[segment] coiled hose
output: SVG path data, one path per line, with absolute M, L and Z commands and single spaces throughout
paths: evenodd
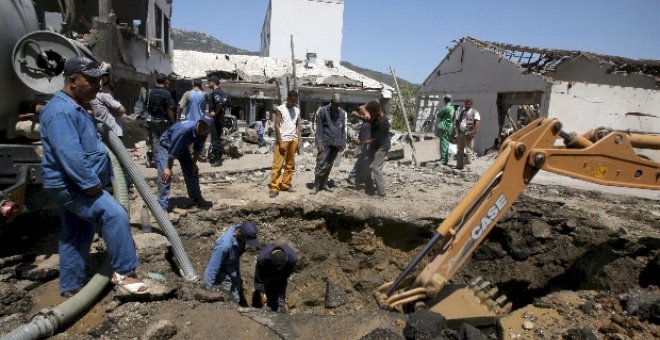
M 114 177 L 112 181 L 113 196 L 124 208 L 130 215 L 129 200 L 128 188 L 127 179 L 124 173 L 124 170 L 118 160 L 114 153 L 104 144 L 104 146 L 110 158 L 112 166 Z
M 64 325 L 70 324 L 80 314 L 89 308 L 94 301 L 98 298 L 110 281 L 110 277 L 113 271 L 108 262 L 106 260 L 99 270 L 85 286 L 76 294 L 61 304 L 51 309 L 45 309 L 41 311 L 32 319 L 30 323 L 23 325 L 9 333 L 1 337 L 0 340 L 27 340 L 38 339 L 52 336 Z M 114 174 L 115 175 L 112 182 L 114 198 L 128 211 L 129 199 L 125 173 L 118 160 L 112 152 L 104 145 L 110 157 Z
M 45 309 L 41 311 L 32 319 L 30 323 L 24 325 L 1 337 L 0 340 L 28 340 L 46 338 L 54 335 L 62 326 L 71 324 L 77 318 L 79 314 L 88 309 L 97 299 L 110 281 L 113 270 L 106 260 L 104 264 L 99 270 L 85 286 L 76 294 L 59 305 L 51 309 Z
M 128 152 L 125 148 L 122 142 L 110 128 L 105 124 L 101 122 L 97 122 L 97 128 L 101 133 L 105 141 L 109 144 L 111 149 L 118 158 L 121 164 L 128 172 L 131 178 L 142 198 L 159 224 L 169 240 L 171 245 L 177 262 L 180 267 L 181 275 L 187 280 L 193 282 L 197 281 L 198 277 L 184 249 L 181 241 L 165 210 L 158 204 L 146 181 L 137 168 Z
M 128 207 L 128 192 L 123 169 L 127 169 L 141 196 L 165 232 L 173 248 L 177 261 L 182 265 L 182 276 L 191 282 L 198 279 L 177 234 L 166 213 L 155 200 L 145 180 L 141 175 L 121 141 L 104 123 L 98 122 L 97 127 L 113 152 L 109 152 L 115 173 L 113 184 L 113 189 L 119 202 L 124 196 Z M 76 319 L 79 314 L 88 309 L 91 305 L 103 291 L 110 280 L 113 270 L 106 261 L 99 270 L 85 286 L 76 294 L 61 304 L 51 309 L 44 309 L 32 319 L 30 323 L 24 325 L 1 337 L 0 340 L 29 340 L 49 337 L 55 334 L 59 328 L 70 323 Z M 116 154 L 123 167 L 118 164 Z

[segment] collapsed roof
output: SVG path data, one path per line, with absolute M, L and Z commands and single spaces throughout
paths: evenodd
M 173 57 L 173 68 L 175 73 L 184 77 L 192 79 L 206 77 L 210 74 L 217 74 L 226 79 L 239 82 L 250 83 L 269 83 L 272 79 L 290 76 L 292 72 L 291 60 L 257 56 L 209 53 L 186 50 L 174 50 Z M 296 77 L 299 85 L 338 88 L 353 88 L 379 90 L 385 88 L 392 90 L 391 87 L 340 65 L 330 62 L 326 62 L 322 64 L 313 62 L 296 60 Z
M 641 74 L 653 77 L 657 80 L 660 80 L 660 60 L 641 59 L 637 60 L 623 57 L 599 54 L 595 53 L 576 50 L 547 49 L 485 41 L 470 37 L 466 37 L 461 40 L 468 40 L 474 43 L 481 48 L 492 52 L 514 63 L 526 73 L 537 73 L 543 75 L 554 71 L 561 63 L 575 59 L 579 57 L 584 57 L 601 63 L 610 65 L 609 72 L 615 74 L 621 74 L 625 75 L 634 73 Z

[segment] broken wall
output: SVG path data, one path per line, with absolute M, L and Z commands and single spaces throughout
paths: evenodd
M 438 103 L 426 98 L 430 96 L 436 96 L 441 100 L 444 94 L 448 93 L 452 95 L 453 102 L 461 103 L 468 98 L 473 99 L 473 107 L 481 113 L 481 127 L 475 138 L 475 150 L 478 154 L 482 155 L 486 149 L 491 147 L 499 132 L 497 105 L 497 94 L 503 92 L 527 92 L 540 91 L 548 94 L 551 84 L 541 76 L 533 74 L 522 74 L 516 65 L 490 51 L 483 50 L 469 40 L 465 40 L 455 47 L 426 79 L 417 93 L 418 110 L 415 131 L 420 133 L 422 124 L 427 120 L 433 120 L 438 108 Z M 541 104 L 541 114 L 547 113 L 548 96 L 544 95 Z
M 660 82 L 652 76 L 641 73 L 618 73 L 612 71 L 613 65 L 607 62 L 602 62 L 582 55 L 574 59 L 563 62 L 558 65 L 554 71 L 546 74 L 554 80 L 592 83 L 596 84 L 651 89 L 656 89 L 660 88 Z
M 565 129 L 579 133 L 601 126 L 619 129 L 660 133 L 660 91 L 640 88 L 601 85 L 585 83 L 576 83 L 560 81 L 554 84 L 551 89 L 551 100 L 547 115 L 552 118 L 557 118 L 563 122 Z

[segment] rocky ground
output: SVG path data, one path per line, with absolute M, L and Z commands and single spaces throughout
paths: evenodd
M 466 283 L 478 275 L 495 284 L 513 302 L 513 311 L 494 326 L 478 329 L 465 324 L 446 324 L 438 314 L 422 311 L 408 315 L 379 310 L 371 292 L 384 282 L 392 280 L 428 241 L 435 229 L 494 159 L 485 156 L 463 171 L 429 162 L 415 168 L 407 159 L 386 163 L 387 198 L 376 198 L 344 183 L 353 161 L 345 157 L 333 173 L 335 192 L 309 196 L 307 186 L 313 181 L 313 154 L 301 153 L 293 183 L 298 191 L 269 198 L 267 186 L 271 154 L 260 154 L 253 145 L 236 144 L 241 158 L 227 160 L 222 168 L 211 168 L 202 162 L 202 192 L 215 205 L 206 211 L 190 207 L 181 178 L 175 178 L 173 196 L 177 207 L 170 215 L 196 273 L 202 275 L 215 239 L 231 224 L 252 219 L 260 228 L 261 242 L 286 242 L 300 254 L 300 263 L 290 279 L 288 294 L 289 315 L 236 307 L 217 292 L 207 291 L 181 277 L 163 233 L 153 220 L 153 233 L 143 235 L 140 224 L 141 198 L 133 191 L 131 206 L 132 228 L 142 263 L 139 274 L 164 288 L 165 293 L 148 301 L 128 301 L 109 289 L 85 315 L 53 338 L 66 339 L 118 338 L 179 339 L 232 338 L 251 339 L 306 338 L 327 339 L 384 339 L 417 338 L 479 339 L 488 338 L 513 339 L 660 339 L 660 209 L 658 192 L 607 189 L 596 186 L 579 186 L 551 177 L 533 182 L 454 278 L 455 284 Z M 0 240 L 0 334 L 5 334 L 30 319 L 37 312 L 65 301 L 57 293 L 57 218 L 48 209 L 21 216 Z M 246 297 L 251 294 L 256 251 L 248 250 L 241 260 Z M 95 242 L 89 270 L 93 272 L 103 256 L 103 244 Z M 142 174 L 153 181 L 155 170 L 141 167 Z M 142 150 L 134 150 L 137 163 Z M 433 252 L 422 264 L 432 260 Z M 427 147 L 434 152 L 437 145 Z

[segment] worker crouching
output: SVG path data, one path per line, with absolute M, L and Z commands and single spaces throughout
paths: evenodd
M 253 307 L 260 308 L 267 304 L 274 312 L 287 313 L 286 298 L 286 291 L 288 279 L 295 269 L 298 260 L 298 256 L 294 250 L 287 245 L 279 244 L 267 244 L 261 251 L 258 257 L 255 272 L 255 289 L 253 293 L 252 302 Z

